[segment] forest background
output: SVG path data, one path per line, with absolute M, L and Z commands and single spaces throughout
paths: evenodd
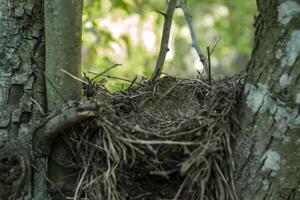
M 83 22 L 83 33 L 82 64 L 83 70 L 87 75 L 94 76 L 90 72 L 99 73 L 116 64 L 121 64 L 106 73 L 98 79 L 109 79 L 106 86 L 113 90 L 119 90 L 128 86 L 130 82 L 123 81 L 115 78 L 121 78 L 131 80 L 137 76 L 139 81 L 143 77 L 150 78 L 153 71 L 158 54 L 164 18 L 160 13 L 166 10 L 167 4 L 167 0 L 103 0 L 99 1 L 91 0 L 86 0 L 84 5 Z M 197 38 L 201 48 L 206 49 L 206 45 L 212 47 L 218 42 L 217 46 L 214 51 L 211 57 L 212 67 L 212 74 L 214 77 L 223 76 L 229 76 L 244 69 L 249 60 L 252 47 L 254 14 L 256 11 L 256 5 L 255 1 L 233 0 L 188 0 L 187 5 L 193 18 L 193 23 Z M 193 48 L 188 27 L 181 9 L 176 9 L 170 37 L 170 51 L 168 52 L 163 71 L 164 73 L 182 78 L 190 78 L 197 75 L 196 71 L 203 71 L 203 66 Z

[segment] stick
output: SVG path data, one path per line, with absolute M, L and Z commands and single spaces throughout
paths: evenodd
M 46 80 L 49 84 L 54 90 L 57 94 L 63 101 L 66 105 L 68 105 L 68 101 L 64 98 L 62 94 L 60 94 L 59 90 L 58 90 L 54 84 L 55 83 L 51 83 L 53 82 L 49 79 L 44 71 L 40 70 L 41 74 L 42 73 Z
M 200 60 L 202 63 L 204 67 L 204 69 L 208 74 L 207 60 L 205 56 L 202 52 L 199 45 L 198 44 L 195 32 L 193 27 L 191 15 L 190 15 L 189 11 L 184 2 L 184 0 L 179 0 L 180 2 L 180 6 L 185 16 L 190 32 L 192 41 L 192 45 L 195 49 L 198 55 Z
M 220 36 L 215 43 L 211 51 L 210 50 L 210 54 L 211 56 L 214 51 L 219 42 L 220 42 L 221 38 Z
M 86 85 L 87 85 L 89 84 L 85 81 L 75 76 L 67 71 L 63 69 L 60 69 L 60 71 L 61 71 L 72 78 Z
M 129 90 L 135 83 L 137 79 L 137 77 L 136 75 L 130 84 L 127 88 L 126 90 Z
M 73 200 L 77 200 L 78 198 L 79 190 L 81 186 L 86 174 L 88 170 L 88 167 L 85 167 L 84 171 L 76 188 L 75 194 Z
M 209 46 L 207 46 L 207 50 L 208 62 L 208 75 L 209 85 L 211 85 L 212 76 L 211 71 L 211 56 L 213 52 L 218 44 L 221 38 L 220 36 L 218 39 L 211 50 L 210 50 Z
M 167 13 L 163 15 L 165 18 L 162 35 L 162 37 L 159 55 L 157 60 L 154 73 L 152 75 L 151 79 L 153 80 L 157 79 L 160 75 L 162 71 L 166 56 L 167 53 L 169 49 L 168 48 L 169 39 L 170 35 L 170 31 L 172 23 L 172 19 L 176 8 L 177 0 L 170 0 L 170 1 L 168 5 Z
M 113 65 L 106 69 L 102 72 L 98 74 L 95 74 L 97 75 L 90 80 L 94 80 L 99 77 L 103 75 L 109 71 L 114 68 L 122 65 L 123 64 L 119 64 L 117 63 Z
M 209 85 L 211 85 L 211 61 L 210 57 L 211 53 L 209 46 L 207 46 L 207 50 L 208 60 L 208 75 Z
M 127 82 L 132 83 L 132 80 L 127 79 L 119 77 L 112 76 L 103 74 L 104 75 L 100 75 L 96 73 L 92 72 L 88 71 L 90 72 L 86 72 L 88 73 L 101 76 L 102 77 L 113 79 L 119 80 Z M 135 81 L 134 84 L 141 85 L 145 85 L 141 83 Z

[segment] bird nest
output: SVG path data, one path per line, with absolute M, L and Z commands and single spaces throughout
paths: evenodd
M 233 181 L 233 163 L 231 150 L 239 129 L 239 103 L 242 87 L 242 79 L 240 74 L 229 78 L 221 78 L 210 83 L 205 78 L 187 79 L 178 79 L 168 76 L 162 78 L 155 81 L 145 81 L 124 91 L 111 93 L 98 83 L 88 80 L 89 84 L 85 87 L 84 92 L 88 101 L 98 102 L 99 107 L 96 117 L 81 124 L 79 129 L 65 139 L 73 155 L 73 164 L 80 170 L 80 174 L 75 193 L 76 198 L 81 197 L 87 197 L 87 199 L 120 200 L 182 200 L 187 199 L 192 200 L 237 199 Z

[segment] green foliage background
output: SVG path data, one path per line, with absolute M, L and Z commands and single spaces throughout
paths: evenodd
M 161 34 L 163 23 L 163 16 L 159 14 L 156 10 L 165 11 L 167 7 L 167 0 L 84 0 L 83 29 L 83 40 L 82 61 L 83 71 L 87 72 L 90 71 L 98 73 L 117 63 L 123 64 L 109 71 L 107 75 L 131 79 L 137 75 L 139 80 L 143 76 L 149 78 L 154 69 L 156 60 L 159 50 Z M 230 75 L 243 69 L 247 63 L 249 59 L 251 51 L 253 38 L 253 21 L 256 10 L 255 0 L 186 0 L 187 4 L 193 18 L 193 22 L 200 46 L 204 51 L 208 45 L 212 47 L 219 38 L 222 38 L 212 56 L 213 74 L 215 77 L 221 75 Z M 174 21 L 171 34 L 170 49 L 164 69 L 166 73 L 180 77 L 191 77 L 196 75 L 197 63 L 197 57 L 191 45 L 191 40 L 183 14 L 178 8 L 175 12 Z M 108 82 L 110 88 L 117 89 L 124 87 L 130 83 L 115 80 Z

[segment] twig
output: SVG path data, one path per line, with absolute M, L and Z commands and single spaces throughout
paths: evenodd
M 207 49 L 208 63 L 208 73 L 209 85 L 211 85 L 212 76 L 211 71 L 211 56 L 219 42 L 221 38 L 220 36 L 218 39 L 211 50 L 210 49 L 208 45 Z
M 185 115 L 186 115 L 191 105 L 197 90 L 197 87 L 195 87 L 190 99 L 190 100 L 187 107 L 185 111 Z
M 117 137 L 120 139 L 126 142 L 138 144 L 143 144 L 145 145 L 150 144 L 154 145 L 159 144 L 173 145 L 182 146 L 194 146 L 201 145 L 201 143 L 200 142 L 184 141 L 166 140 L 145 140 L 137 138 L 131 139 L 126 138 L 122 137 Z
M 207 50 L 208 62 L 208 77 L 209 85 L 211 85 L 211 61 L 210 57 L 211 53 L 209 46 L 207 46 Z
M 211 51 L 210 52 L 211 55 L 214 51 L 216 47 L 221 39 L 221 37 L 219 37 L 215 43 Z
M 78 196 L 79 190 L 81 186 L 86 174 L 88 170 L 88 167 L 85 167 L 84 171 L 76 188 L 76 191 L 74 196 L 74 200 L 77 200 L 78 198 Z
M 40 71 L 44 76 L 50 85 L 55 91 L 57 94 L 63 101 L 66 105 L 68 105 L 68 101 L 64 98 L 62 94 L 60 94 L 60 93 L 52 81 L 49 79 L 44 71 L 40 70 Z
M 169 49 L 168 50 L 168 45 L 169 41 L 170 33 L 174 12 L 176 8 L 177 0 L 170 0 L 166 14 L 163 15 L 165 18 L 162 35 L 162 37 L 159 55 L 157 60 L 154 73 L 152 75 L 151 79 L 153 80 L 157 79 L 160 75 L 162 71 L 166 56 L 167 53 Z
M 109 71 L 114 68 L 122 65 L 123 64 L 119 64 L 117 63 L 113 65 L 106 69 L 102 72 L 98 74 L 95 74 L 97 75 L 90 80 L 93 80 L 101 76 Z
M 87 85 L 89 84 L 85 81 L 75 76 L 67 71 L 63 69 L 60 69 L 60 71 L 61 71 L 72 78 L 78 81 Z
M 135 83 L 137 79 L 137 77 L 136 75 L 130 84 L 127 88 L 126 90 L 129 90 Z
M 215 166 L 220 176 L 222 181 L 224 182 L 229 194 L 230 198 L 230 199 L 234 200 L 238 200 L 236 198 L 236 195 L 235 197 L 233 193 L 232 195 L 232 191 L 228 183 L 228 182 L 225 177 L 216 161 L 214 161 Z
M 39 110 L 42 115 L 43 116 L 47 115 L 46 114 L 43 110 L 41 106 L 35 99 L 31 97 L 32 98 L 30 98 L 32 102 L 36 104 Z
M 110 75 L 106 75 L 104 74 L 100 75 L 96 73 L 88 71 L 87 73 L 88 73 L 101 76 L 102 77 L 113 79 L 119 80 L 132 83 L 132 80 L 127 79 L 119 77 L 112 76 Z M 141 85 L 145 85 L 143 84 L 138 82 L 134 82 L 134 84 Z
M 180 186 L 180 187 L 175 196 L 173 199 L 174 200 L 178 200 L 179 197 L 187 181 L 187 175 L 184 180 Z
M 163 12 L 159 10 L 155 9 L 155 13 L 156 12 L 160 14 L 165 17 L 166 17 L 166 13 Z
M 205 56 L 202 52 L 198 43 L 195 32 L 193 27 L 191 15 L 190 15 L 189 11 L 184 2 L 184 0 L 179 0 L 180 2 L 180 6 L 185 16 L 190 32 L 192 41 L 192 45 L 195 49 L 199 57 L 199 58 L 203 65 L 207 73 L 207 61 Z

